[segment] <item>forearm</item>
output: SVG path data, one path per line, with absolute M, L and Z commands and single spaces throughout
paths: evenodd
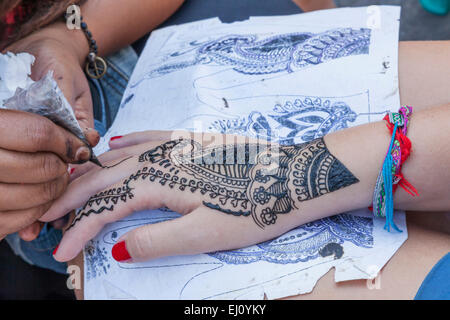
M 107 55 L 137 40 L 141 37 L 155 28 L 173 14 L 183 2 L 184 0 L 101 0 L 88 0 L 81 8 L 82 15 L 98 44 L 100 55 Z
M 185 0 L 144 0 L 88 0 L 81 7 L 81 14 L 98 46 L 98 54 L 101 56 L 106 56 L 132 43 L 155 28 L 173 14 L 183 2 Z M 51 38 L 63 42 L 70 47 L 77 56 L 81 65 L 84 65 L 89 52 L 89 44 L 87 39 L 83 32 L 79 29 L 70 30 L 65 22 L 61 21 L 57 21 L 33 34 L 30 37 L 37 40 Z
M 450 127 L 448 123 L 450 116 L 450 104 L 439 107 L 413 113 L 407 134 L 412 143 L 411 155 L 404 165 L 402 171 L 406 179 L 418 190 L 419 196 L 414 198 L 399 187 L 394 196 L 394 207 L 398 209 L 421 211 L 446 210 L 450 209 L 450 173 L 448 169 L 450 165 L 450 146 L 448 142 L 450 135 Z M 296 214 L 296 224 L 300 224 L 337 213 L 371 206 L 375 183 L 385 157 L 390 140 L 390 135 L 384 121 L 343 130 L 326 136 L 324 140 L 329 150 L 359 181 L 346 187 L 309 201 L 302 202 L 300 207 Z

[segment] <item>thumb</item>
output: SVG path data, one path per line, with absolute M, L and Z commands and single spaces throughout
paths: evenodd
M 44 226 L 44 223 L 37 221 L 27 227 L 23 229 L 18 232 L 20 238 L 25 241 L 32 241 L 36 239 Z

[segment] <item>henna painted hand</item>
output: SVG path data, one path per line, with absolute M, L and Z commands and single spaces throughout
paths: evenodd
M 67 230 L 55 256 L 58 261 L 68 261 L 79 253 L 87 241 L 94 237 L 105 224 L 121 219 L 135 211 L 165 207 L 182 214 L 182 218 L 138 228 L 123 236 L 113 249 L 113 256 L 118 260 L 142 261 L 164 256 L 201 253 L 242 247 L 273 238 L 304 222 L 318 217 L 309 217 L 306 211 L 299 220 L 300 208 L 307 209 L 307 201 L 355 183 L 359 181 L 328 150 L 323 140 L 319 139 L 303 145 L 281 147 L 275 144 L 233 136 L 204 135 L 201 140 L 192 137 L 188 133 L 173 135 L 170 140 L 154 141 L 126 147 L 125 141 L 141 142 L 140 138 L 147 136 L 148 141 L 162 133 L 148 132 L 132 137 L 124 137 L 120 143 L 124 148 L 114 150 L 100 157 L 101 162 L 108 160 L 116 164 L 107 169 L 93 169 L 72 182 L 67 191 L 52 207 L 41 220 L 50 221 L 75 208 L 82 207 Z

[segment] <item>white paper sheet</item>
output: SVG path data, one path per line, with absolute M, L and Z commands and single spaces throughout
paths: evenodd
M 300 143 L 343 128 L 380 120 L 388 110 L 396 110 L 400 107 L 398 84 L 398 38 L 400 7 L 381 6 L 368 8 L 347 8 L 281 17 L 253 17 L 243 22 L 223 24 L 216 18 L 163 29 L 153 32 L 131 78 L 116 120 L 95 151 L 101 153 L 107 150 L 107 142 L 112 136 L 150 129 L 159 130 L 181 129 L 240 134 L 269 139 L 285 144 Z M 324 219 L 299 227 L 276 239 L 251 247 L 228 252 L 179 257 L 171 257 L 133 265 L 117 263 L 111 258 L 110 249 L 121 235 L 140 225 L 176 218 L 177 213 L 155 210 L 135 214 L 121 221 L 109 225 L 85 248 L 85 299 L 262 299 L 265 293 L 269 299 L 310 292 L 320 277 L 335 266 L 335 281 L 373 278 L 407 238 L 404 213 L 396 212 L 395 219 L 403 233 L 385 232 L 383 219 L 373 219 L 367 209 Z

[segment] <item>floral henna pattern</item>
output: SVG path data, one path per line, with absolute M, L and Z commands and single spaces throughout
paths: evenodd
M 125 202 L 134 198 L 135 182 L 142 180 L 151 183 L 157 183 L 164 187 L 203 195 L 203 205 L 216 211 L 235 216 L 251 216 L 256 224 L 262 228 L 276 223 L 278 215 L 300 209 L 301 202 L 309 200 L 351 185 L 359 181 L 342 163 L 329 152 L 322 138 L 304 144 L 289 146 L 281 146 L 273 144 L 252 144 L 248 143 L 210 147 L 204 147 L 194 140 L 184 139 L 170 141 L 144 153 L 139 157 L 140 169 L 123 182 L 123 186 L 102 192 L 92 197 L 78 213 L 71 226 L 90 214 L 99 214 L 113 210 L 118 201 Z

